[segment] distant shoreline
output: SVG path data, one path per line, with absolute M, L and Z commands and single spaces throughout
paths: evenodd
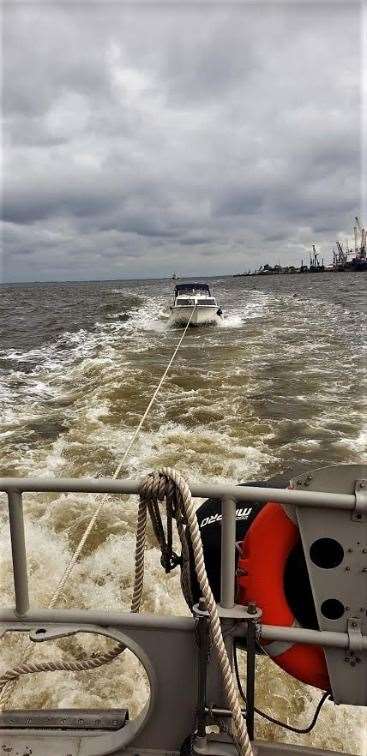
M 59 285 L 64 285 L 66 284 L 75 285 L 99 283 L 103 284 L 114 283 L 126 284 L 130 282 L 145 281 L 165 281 L 173 283 L 171 277 L 147 277 L 105 279 L 88 279 L 29 281 L 0 281 L 0 287 L 15 286 L 50 285 L 48 284 Z M 219 273 L 208 275 L 182 276 L 179 281 L 190 280 L 207 280 L 219 278 L 228 278 L 257 277 L 266 278 L 272 276 L 309 275 L 315 275 L 315 273 L 335 273 L 339 272 L 348 273 L 356 273 L 363 272 L 363 270 L 348 270 L 340 271 L 333 269 L 326 269 L 322 271 L 292 271 L 281 273 L 274 272 L 260 273 L 256 272 L 252 273 Z
M 246 273 L 239 273 L 233 274 L 233 278 L 246 277 L 260 277 L 264 278 L 278 276 L 289 276 L 310 275 L 330 273 L 360 273 L 367 272 L 367 265 L 363 268 L 347 269 L 327 269 L 311 271 L 289 271 L 279 272 L 275 271 Z

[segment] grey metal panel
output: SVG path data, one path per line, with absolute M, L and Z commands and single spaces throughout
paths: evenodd
M 80 750 L 81 738 L 77 736 L 70 738 L 62 735 L 59 739 L 54 735 L 49 735 L 45 732 L 38 734 L 22 732 L 16 735 L 10 731 L 7 733 L 0 733 L 0 745 L 2 749 L 1 753 L 7 756 L 13 756 L 13 754 L 21 754 L 21 756 L 80 756 Z M 120 749 L 115 751 L 116 756 L 125 752 Z
M 40 636 L 35 635 L 40 626 L 27 621 L 16 623 L 17 631 L 33 632 L 33 637 L 43 638 L 41 642 L 67 634 L 81 632 L 102 634 L 124 643 L 141 661 L 147 673 L 151 689 L 150 701 L 137 719 L 127 723 L 120 731 L 105 733 L 97 732 L 89 733 L 72 731 L 68 734 L 61 732 L 54 734 L 55 742 L 48 754 L 77 754 L 81 756 L 96 756 L 118 752 L 133 743 L 134 749 L 151 748 L 165 752 L 178 750 L 184 740 L 193 730 L 196 714 L 197 672 L 197 651 L 194 622 L 191 618 L 181 627 L 174 622 L 175 618 L 166 618 L 173 621 L 162 627 L 145 625 L 138 622 L 125 625 L 123 621 L 116 626 L 104 627 L 81 623 L 71 628 L 62 628 L 44 623 L 41 627 L 47 631 Z M 208 681 L 208 700 L 223 705 L 221 678 L 216 658 L 212 655 L 209 660 Z M 24 743 L 24 733 L 6 729 L 0 730 L 0 744 L 16 743 L 19 751 L 19 743 Z M 32 731 L 29 741 L 36 738 L 49 743 L 49 735 L 46 730 Z M 69 750 L 60 750 L 60 742 L 70 743 Z M 33 752 L 43 754 L 42 748 Z
M 351 619 L 356 626 L 355 631 L 360 630 L 364 636 L 367 632 L 367 523 L 363 518 L 355 519 L 350 512 L 340 510 L 332 511 L 309 508 L 297 507 L 297 517 L 309 574 L 319 626 L 321 630 L 353 634 L 353 627 L 347 623 Z M 338 703 L 345 703 L 353 705 L 367 705 L 367 652 L 357 640 L 358 632 L 355 632 L 356 641 L 354 650 L 326 649 L 325 653 L 334 700 Z M 366 466 L 345 465 L 338 468 L 324 468 L 303 476 L 299 476 L 295 482 L 296 486 L 320 491 L 352 493 L 355 489 L 357 476 L 366 476 Z M 325 560 L 326 546 L 321 551 L 320 561 L 317 557 L 317 542 L 321 539 L 332 539 L 321 544 L 330 543 L 330 555 L 336 555 L 338 563 L 333 566 L 321 566 L 316 562 Z M 339 607 L 342 616 L 331 618 L 332 614 L 336 615 Z M 341 547 L 339 557 L 336 543 Z M 327 604 L 323 602 L 335 602 Z

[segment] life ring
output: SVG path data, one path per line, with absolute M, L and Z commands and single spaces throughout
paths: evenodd
M 297 527 L 286 514 L 281 505 L 269 501 L 253 521 L 242 542 L 237 574 L 237 590 L 239 602 L 243 604 L 253 601 L 262 609 L 262 623 L 272 625 L 290 627 L 299 624 L 287 600 L 284 585 L 284 578 L 287 561 L 299 538 L 299 532 Z M 303 644 L 293 644 L 275 641 L 263 644 L 266 651 L 280 667 L 299 680 L 324 690 L 330 690 L 330 683 L 324 653 L 322 647 Z

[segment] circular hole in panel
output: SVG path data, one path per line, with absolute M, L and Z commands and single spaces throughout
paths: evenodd
M 344 613 L 345 609 L 343 605 L 339 600 L 335 599 L 327 599 L 322 603 L 321 607 L 321 611 L 324 617 L 332 620 L 336 620 L 342 617 Z
M 320 538 L 312 543 L 310 550 L 310 555 L 312 562 L 320 568 L 329 569 L 337 567 L 343 560 L 344 556 L 344 550 L 340 543 L 334 539 L 328 538 Z

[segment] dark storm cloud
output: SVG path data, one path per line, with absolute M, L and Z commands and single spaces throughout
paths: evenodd
M 326 255 L 337 235 L 350 238 L 354 215 L 359 212 L 361 163 L 360 126 L 361 102 L 360 3 L 265 3 L 178 5 L 99 3 L 6 3 L 4 13 L 4 180 L 3 205 L 4 274 L 8 280 L 163 275 L 177 269 L 183 274 L 226 272 L 271 261 L 298 262 L 315 240 Z

